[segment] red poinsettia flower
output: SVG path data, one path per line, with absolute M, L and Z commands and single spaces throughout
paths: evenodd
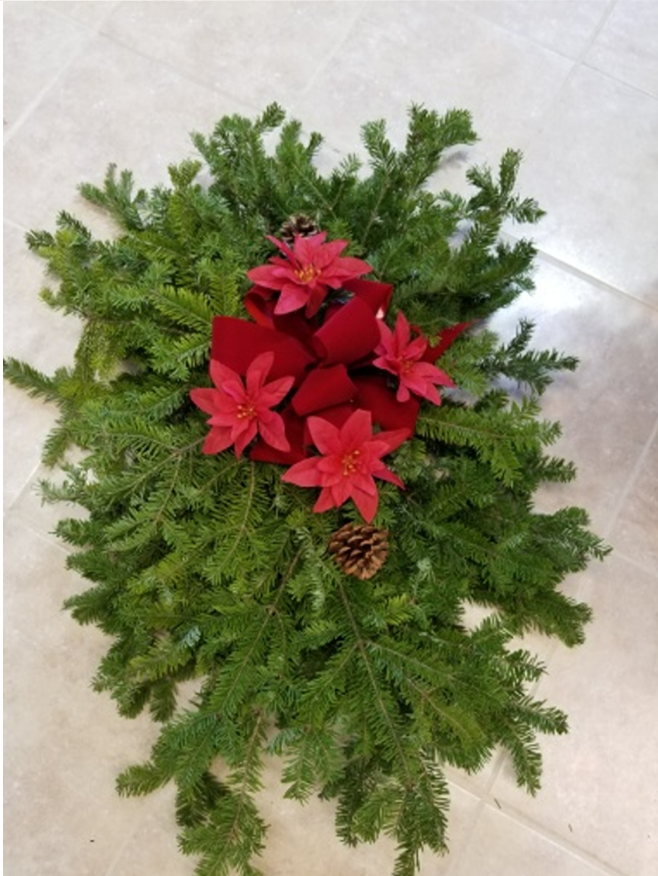
M 205 441 L 202 451 L 207 454 L 216 454 L 235 444 L 236 457 L 240 458 L 244 449 L 258 433 L 267 444 L 278 450 L 288 451 L 290 447 L 281 416 L 270 409 L 282 401 L 294 383 L 294 376 L 282 377 L 269 383 L 265 381 L 272 367 L 274 355 L 271 351 L 257 355 L 248 367 L 244 384 L 241 375 L 213 358 L 210 362 L 210 373 L 215 389 L 193 389 L 190 394 L 192 401 L 202 410 L 212 415 L 207 422 L 211 430 Z
M 393 373 L 400 380 L 396 397 L 399 402 L 408 402 L 411 393 L 425 398 L 437 405 L 441 404 L 441 398 L 435 385 L 454 386 L 453 382 L 449 376 L 426 359 L 428 344 L 427 339 L 420 334 L 412 340 L 410 325 L 401 310 L 397 316 L 395 331 L 391 330 L 383 321 L 379 322 L 381 341 L 374 351 L 379 356 L 373 362 L 374 366 Z
M 325 244 L 326 231 L 307 237 L 296 237 L 292 248 L 273 237 L 267 237 L 286 257 L 274 256 L 269 259 L 270 264 L 250 269 L 246 274 L 256 285 L 281 292 L 273 312 L 278 315 L 289 313 L 306 307 L 305 316 L 310 318 L 316 314 L 329 290 L 341 288 L 344 282 L 369 272 L 373 269 L 366 262 L 353 257 L 343 257 L 339 255 L 348 245 L 348 241 L 336 240 Z
M 305 487 L 322 487 L 321 492 L 313 510 L 318 513 L 341 505 L 350 498 L 354 501 L 363 518 L 370 524 L 376 514 L 378 505 L 378 493 L 373 477 L 391 482 L 404 489 L 402 481 L 386 467 L 381 458 L 394 450 L 409 437 L 409 430 L 401 429 L 373 434 L 371 413 L 364 410 L 356 410 L 340 428 L 319 417 L 308 417 L 307 424 L 313 441 L 322 455 L 308 458 L 296 463 L 283 476 L 281 480 Z

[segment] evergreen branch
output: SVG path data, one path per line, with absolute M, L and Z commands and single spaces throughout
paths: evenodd
M 215 565 L 213 570 L 221 572 L 224 569 L 230 567 L 230 562 L 248 530 L 248 522 L 253 510 L 253 503 L 256 485 L 256 476 L 254 462 L 248 463 L 249 473 L 249 482 L 244 503 L 244 511 L 236 532 L 232 537 L 232 545 L 222 554 L 222 561 L 220 566 Z M 249 531 L 253 531 L 253 527 L 249 527 Z
M 274 619 L 276 610 L 285 592 L 287 576 L 291 574 L 300 556 L 299 551 L 290 565 L 284 580 L 280 582 L 270 605 L 260 611 L 258 615 L 254 612 L 248 630 L 246 651 L 242 654 L 236 653 L 231 661 L 227 662 L 222 673 L 209 697 L 209 704 L 213 711 L 220 714 L 227 720 L 231 720 L 240 704 L 240 698 L 244 699 L 246 692 L 244 682 L 249 683 L 249 674 L 258 664 L 257 656 L 265 635 Z
M 379 712 L 383 718 L 397 755 L 397 759 L 404 772 L 407 784 L 413 784 L 412 770 L 408 762 L 402 741 L 394 720 L 384 701 L 381 687 L 376 678 L 368 653 L 365 642 L 353 613 L 351 604 L 348 598 L 343 583 L 339 582 L 338 587 L 342 603 L 348 618 L 357 649 L 360 655 L 362 664 L 365 669 L 372 693 Z
M 132 173 L 127 170 L 122 170 L 117 178 L 117 168 L 115 164 L 110 164 L 107 171 L 102 189 L 88 183 L 84 183 L 79 186 L 80 193 L 88 201 L 104 209 L 116 218 L 124 228 L 135 230 L 140 230 L 143 226 L 140 214 L 140 209 L 146 201 L 147 196 L 145 190 L 139 190 L 133 198 L 134 181 Z
M 30 397 L 39 398 L 52 402 L 59 402 L 61 397 L 56 378 L 49 377 L 30 365 L 12 357 L 3 359 L 3 375 L 10 383 L 26 392 Z
M 207 301 L 200 295 L 196 294 L 185 288 L 163 287 L 151 292 L 149 297 L 157 310 L 177 324 L 207 336 L 209 344 L 210 336 L 210 330 L 214 313 L 213 309 Z
M 507 345 L 502 345 L 493 353 L 482 361 L 481 366 L 488 375 L 502 374 L 521 383 L 526 383 L 535 393 L 542 394 L 552 380 L 551 372 L 559 370 L 575 371 L 579 363 L 575 357 L 562 355 L 557 350 L 545 351 L 533 351 L 527 349 L 534 330 L 534 325 L 530 320 L 521 319 L 514 338 Z
M 280 482 L 281 467 L 235 459 L 233 453 L 201 454 L 203 419 L 188 399 L 191 386 L 206 385 L 212 318 L 242 315 L 247 270 L 272 253 L 264 237 L 297 211 L 309 214 L 333 237 L 351 239 L 349 253 L 366 258 L 382 281 L 395 285 L 392 316 L 400 307 L 430 340 L 449 324 L 483 318 L 532 287 L 533 243 L 500 241 L 504 220 L 535 222 L 542 213 L 536 203 L 515 193 L 521 154 L 509 149 L 496 171 L 474 167 L 467 176 L 477 192 L 470 198 L 422 189 L 447 148 L 476 139 L 468 112 L 453 109 L 442 115 L 412 105 L 404 150 L 393 149 L 383 120 L 365 124 L 361 132 L 369 166 L 350 155 L 326 179 L 314 166 L 322 138 L 314 132 L 302 143 L 302 126 L 273 103 L 254 121 L 235 115 L 222 118 L 209 137 L 192 136 L 212 180 L 202 184 L 198 159 L 169 167 L 170 186 L 137 191 L 131 173 L 110 168 L 101 187 L 82 185 L 82 195 L 119 221 L 124 233 L 108 242 L 97 241 L 81 220 L 62 210 L 54 232 L 30 232 L 27 244 L 44 259 L 58 286 L 41 292 L 45 304 L 84 320 L 73 367 L 48 376 L 13 358 L 5 360 L 5 377 L 30 395 L 58 405 L 61 417 L 44 444 L 44 461 L 55 464 L 71 444 L 82 449 L 82 462 L 64 465 L 65 484 L 42 484 L 45 499 L 77 503 L 87 513 L 58 523 L 56 534 L 74 548 L 66 565 L 93 585 L 65 603 L 78 623 L 93 623 L 113 640 L 94 677 L 94 689 L 111 693 L 121 715 L 134 716 L 146 707 L 162 725 L 149 762 L 124 770 L 117 783 L 121 794 L 146 794 L 174 780 L 182 851 L 200 856 L 196 876 L 256 876 L 252 860 L 262 849 L 266 827 L 255 806 L 268 726 L 278 727 L 269 751 L 285 756 L 286 796 L 305 801 L 315 789 L 338 800 L 336 831 L 350 845 L 387 833 L 398 845 L 394 876 L 413 876 L 421 848 L 445 848 L 447 792 L 442 763 L 478 770 L 498 743 L 510 752 L 520 783 L 535 792 L 542 769 L 537 734 L 566 732 L 566 717 L 524 692 L 545 670 L 527 651 L 508 648 L 512 636 L 538 629 L 571 645 L 581 643 L 591 610 L 558 592 L 559 582 L 610 550 L 589 531 L 585 512 L 570 507 L 550 516 L 535 511 L 531 496 L 542 481 L 566 482 L 575 475 L 572 464 L 543 454 L 559 434 L 559 424 L 539 421 L 538 397 L 558 370 L 572 370 L 577 361 L 554 350 L 531 351 L 532 323 L 522 320 L 514 338 L 503 345 L 487 330 L 463 336 L 440 359 L 460 390 L 445 392 L 442 407 L 422 406 L 414 437 L 396 452 L 394 467 L 408 489 L 380 486 L 378 521 L 391 535 L 386 564 L 371 581 L 354 583 L 326 551 L 335 528 L 358 517 L 352 507 L 314 515 L 312 496 Z M 184 711 L 178 710 L 177 684 L 201 677 L 199 693 Z M 494 613 L 471 631 L 463 614 L 464 603 L 484 605 Z M 517 404 L 505 385 L 514 380 L 535 395 Z M 219 759 L 227 776 L 221 783 L 211 772 Z

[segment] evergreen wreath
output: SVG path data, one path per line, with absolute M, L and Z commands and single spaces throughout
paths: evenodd
M 485 320 L 531 287 L 535 247 L 526 238 L 506 243 L 500 236 L 504 220 L 533 224 L 543 215 L 536 202 L 514 193 L 521 153 L 507 150 L 497 171 L 473 166 L 466 172 L 473 194 L 431 193 L 425 185 L 449 149 L 476 140 L 468 111 L 438 113 L 412 105 L 404 150 L 393 149 L 383 120 L 362 126 L 367 166 L 352 154 L 325 176 L 315 169 L 323 138 L 315 132 L 303 141 L 301 125 L 273 103 L 255 121 L 236 115 L 221 118 L 211 135 L 191 138 L 202 158 L 169 167 L 171 185 L 136 191 L 131 173 L 110 166 L 102 188 L 84 183 L 81 194 L 115 219 L 120 230 L 113 240 L 96 240 L 79 219 L 62 211 L 55 232 L 33 231 L 26 238 L 58 283 L 41 293 L 46 304 L 82 319 L 82 332 L 73 365 L 49 376 L 13 358 L 4 360 L 4 376 L 17 386 L 59 407 L 60 419 L 44 443 L 43 462 L 64 472 L 64 480 L 40 483 L 44 500 L 80 505 L 86 514 L 59 522 L 55 533 L 74 548 L 67 564 L 92 584 L 65 604 L 80 624 L 95 624 L 114 640 L 94 677 L 95 690 L 110 692 L 123 716 L 133 717 L 146 708 L 162 727 L 148 763 L 130 766 L 117 779 L 121 795 L 145 794 L 174 781 L 181 850 L 198 857 L 198 875 L 254 874 L 267 829 L 254 801 L 265 752 L 281 756 L 287 796 L 304 802 L 312 793 L 337 800 L 336 834 L 350 846 L 388 834 L 398 844 L 394 876 L 412 876 L 421 848 L 445 852 L 448 797 L 444 766 L 477 772 L 499 746 L 509 751 L 519 784 L 536 793 L 542 770 L 537 734 L 567 732 L 566 715 L 527 693 L 546 668 L 512 639 L 534 629 L 572 646 L 582 642 L 590 609 L 559 592 L 562 580 L 608 552 L 579 507 L 539 514 L 532 501 L 539 484 L 572 480 L 575 467 L 545 451 L 560 434 L 559 424 L 541 420 L 539 399 L 557 371 L 576 368 L 573 357 L 529 348 L 534 325 L 522 320 L 512 341 L 502 344 Z M 198 678 L 194 699 L 180 702 L 179 684 Z M 466 608 L 473 605 L 488 609 L 479 623 L 467 623 Z

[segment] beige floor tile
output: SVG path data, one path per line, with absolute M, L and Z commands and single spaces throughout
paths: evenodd
M 74 318 L 63 316 L 47 307 L 38 297 L 40 289 L 45 283 L 44 264 L 27 249 L 23 229 L 4 223 L 3 316 L 3 357 L 15 357 L 51 375 L 57 367 L 71 365 L 80 326 Z M 5 384 L 4 389 L 3 421 L 5 461 L 4 478 L 4 503 L 6 508 L 16 499 L 39 464 L 44 438 L 57 419 L 57 409 L 30 398 L 23 392 Z
M 71 21 L 66 21 L 39 8 L 39 4 L 28 2 L 12 2 L 3 4 L 3 62 L 4 70 L 3 93 L 3 115 L 5 135 L 11 133 L 13 125 L 43 91 L 84 47 L 90 38 L 88 30 Z
M 392 871 L 395 858 L 395 843 L 384 836 L 375 843 L 351 848 L 344 846 L 335 835 L 333 804 L 313 799 L 303 805 L 283 798 L 284 787 L 280 782 L 278 761 L 268 762 L 264 778 L 265 787 L 257 796 L 259 810 L 269 826 L 265 848 L 261 857 L 254 862 L 266 876 L 289 876 L 294 873 L 302 873 L 306 876 L 326 876 L 333 873 L 342 876 L 388 876 Z M 122 850 L 107 876 L 141 876 L 145 873 L 161 873 L 165 876 L 191 876 L 194 862 L 177 851 L 175 837 L 177 829 L 173 818 L 174 796 L 171 787 L 166 789 L 139 802 L 147 813 L 138 828 Z M 436 876 L 446 874 L 461 852 L 479 811 L 479 800 L 460 789 L 451 785 L 451 805 L 449 819 L 449 852 L 442 857 L 425 851 L 421 856 L 421 872 Z
M 541 694 L 564 709 L 570 717 L 570 732 L 567 736 L 547 739 L 542 746 L 545 761 L 543 789 L 532 799 L 516 788 L 508 770 L 501 771 L 492 792 L 505 808 L 522 812 L 526 818 L 628 876 L 653 876 L 658 855 L 658 839 L 655 828 L 658 817 L 658 766 L 655 730 L 658 716 L 658 640 L 655 629 L 658 616 L 658 578 L 613 555 L 601 566 L 588 572 L 580 595 L 594 608 L 594 622 L 589 626 L 587 642 L 576 651 L 558 650 L 540 687 Z
M 587 65 L 658 97 L 658 5 L 652 0 L 627 0 L 615 4 L 607 21 L 588 52 L 584 60 Z
M 636 479 L 632 485 L 621 507 L 619 515 L 611 532 L 610 539 L 615 548 L 649 571 L 658 573 L 658 438 L 655 434 L 638 469 Z
M 491 2 L 487 0 L 469 0 L 465 3 L 458 0 L 457 5 L 469 13 L 480 16 L 502 27 L 573 59 L 578 59 L 609 12 L 609 4 L 594 0 L 572 0 L 568 3 L 557 0 L 535 0 L 531 2 L 524 0 L 511 0 L 507 2 Z
M 504 338 L 511 337 L 520 318 L 530 319 L 536 326 L 533 342 L 534 349 L 553 349 L 578 358 L 579 365 L 575 372 L 559 372 L 542 399 L 542 414 L 546 419 L 561 422 L 563 436 L 547 451 L 576 463 L 577 479 L 571 483 L 551 485 L 540 492 L 537 501 L 543 510 L 552 511 L 567 504 L 587 508 L 598 535 L 606 536 L 626 486 L 658 416 L 658 371 L 656 364 L 658 329 L 658 312 L 627 296 L 601 287 L 546 261 L 539 261 L 535 277 L 536 289 L 520 298 L 511 306 L 495 315 L 490 324 Z
M 303 2 L 250 2 L 171 2 L 165 3 L 135 2 L 120 4 L 104 22 L 102 30 L 116 40 L 149 56 L 164 62 L 200 83 L 260 107 L 273 100 L 286 104 L 298 91 L 305 91 L 317 70 L 344 39 L 359 11 L 361 3 Z
M 192 130 L 208 132 L 225 112 L 250 112 L 234 99 L 223 98 L 203 86 L 182 77 L 169 67 L 141 56 L 103 37 L 96 37 L 85 52 L 67 70 L 50 93 L 48 101 L 41 104 L 20 128 L 4 149 L 4 178 L 13 181 L 5 190 L 4 217 L 27 228 L 52 228 L 56 214 L 63 208 L 92 221 L 97 212 L 85 206 L 76 191 L 81 182 L 101 183 L 108 165 L 113 162 L 134 172 L 137 186 L 147 187 L 168 182 L 167 165 L 197 155 L 188 137 Z
M 46 272 L 46 263 L 30 251 L 25 240 L 25 231 L 21 228 L 5 223 L 3 246 L 3 345 L 4 355 L 21 359 L 51 375 L 57 367 L 70 366 L 80 332 L 80 322 L 74 317 L 65 315 L 48 307 L 38 296 L 42 287 L 55 285 Z
M 383 836 L 376 843 L 350 848 L 343 845 L 335 835 L 333 803 L 312 799 L 303 806 L 295 801 L 283 799 L 284 788 L 279 781 L 279 765 L 272 760 L 268 765 L 265 789 L 259 794 L 259 805 L 266 820 L 270 825 L 267 848 L 263 856 L 262 870 L 269 876 L 288 876 L 292 873 L 303 873 L 307 876 L 324 876 L 329 873 L 344 876 L 381 876 L 392 872 L 395 858 L 395 842 Z M 421 871 L 437 876 L 443 876 L 460 853 L 477 816 L 479 802 L 476 797 L 451 784 L 450 789 L 451 801 L 449 817 L 448 854 L 442 857 L 426 851 L 421 856 Z
M 651 255 L 656 249 L 655 229 L 658 225 L 658 200 L 655 196 L 658 162 L 655 143 L 658 126 L 658 100 L 587 68 L 580 68 L 560 95 L 541 132 L 526 149 L 526 159 L 521 169 L 520 186 L 537 200 L 548 213 L 537 228 L 536 238 L 541 248 L 558 259 L 658 307 L 658 267 Z
M 105 876 L 144 876 L 149 873 L 155 876 L 193 876 L 198 859 L 180 854 L 177 843 L 177 826 L 175 822 L 175 788 L 168 786 L 158 792 L 136 801 L 139 808 L 141 819 L 135 830 L 123 847 L 117 849 L 116 859 Z M 121 806 L 127 801 L 121 800 L 116 805 Z
M 457 863 L 449 876 L 530 876 L 548 876 L 553 873 L 562 876 L 602 876 L 603 872 L 593 863 L 583 858 L 491 807 L 485 807 L 473 834 L 469 839 L 467 850 Z
M 315 80 L 312 89 L 294 99 L 294 110 L 307 126 L 325 132 L 330 143 L 345 151 L 361 151 L 359 124 L 373 119 L 386 118 L 395 144 L 402 145 L 406 129 L 406 112 L 411 103 L 422 103 L 441 112 L 453 107 L 468 109 L 473 113 L 475 129 L 483 142 L 468 153 L 496 164 L 504 148 L 521 148 L 544 115 L 571 70 L 572 62 L 479 18 L 468 15 L 450 3 L 385 3 L 367 3 L 356 27 Z
M 518 790 L 502 755 L 473 778 L 451 773 L 450 856 L 423 858 L 428 876 L 654 876 L 658 814 L 656 630 L 655 465 L 648 445 L 658 417 L 658 271 L 655 260 L 655 131 L 658 121 L 655 58 L 647 53 L 654 27 L 654 2 L 573 2 L 565 3 L 305 3 L 301 2 L 5 3 L 5 354 L 23 356 L 46 370 L 66 362 L 77 332 L 75 320 L 62 321 L 37 300 L 42 270 L 22 246 L 22 228 L 52 228 L 57 211 L 69 208 L 105 236 L 112 227 L 75 194 L 80 181 L 100 181 L 110 161 L 132 169 L 143 187 L 166 182 L 166 165 L 193 154 L 189 131 L 209 132 L 223 113 L 254 114 L 273 99 L 329 140 L 321 161 L 328 167 L 350 149 L 362 152 L 358 126 L 375 117 L 389 120 L 394 140 L 406 134 L 406 109 L 413 100 L 439 111 L 455 105 L 472 111 L 481 142 L 467 151 L 456 150 L 439 184 L 460 187 L 470 161 L 495 163 L 505 147 L 523 148 L 527 155 L 520 179 L 522 194 L 537 197 L 549 216 L 529 232 L 544 250 L 536 290 L 493 321 L 505 333 L 522 314 L 538 321 L 535 344 L 580 356 L 578 372 L 560 375 L 544 398 L 544 415 L 562 422 L 565 434 L 553 451 L 577 463 L 578 480 L 540 493 L 540 508 L 550 511 L 569 503 L 589 509 L 595 530 L 610 539 L 617 552 L 562 585 L 596 610 L 584 647 L 571 651 L 553 642 L 538 694 L 570 715 L 570 735 L 539 738 L 545 761 L 543 788 L 535 799 Z M 147 757 L 156 731 L 149 721 L 120 719 L 111 700 L 90 691 L 89 682 L 108 642 L 95 628 L 80 628 L 61 608 L 62 599 L 85 586 L 64 568 L 66 550 L 47 535 L 60 511 L 41 508 L 34 492 L 41 448 L 56 412 L 5 385 L 5 872 L 10 876 L 191 876 L 194 864 L 177 852 L 171 788 L 143 800 L 122 800 L 113 791 L 116 772 Z M 393 869 L 390 843 L 348 851 L 334 837 L 331 808 L 316 801 L 305 807 L 282 799 L 274 767 L 260 799 L 273 828 L 262 868 L 266 876 L 385 876 Z M 574 64 L 597 33 L 581 68 Z M 530 637 L 528 650 L 541 650 L 545 643 Z
M 91 692 L 90 679 L 109 641 L 98 631 L 82 628 L 60 609 L 64 598 L 82 587 L 79 579 L 64 569 L 65 553 L 30 530 L 10 514 L 5 517 L 4 538 L 5 552 L 4 569 L 7 586 L 4 603 L 4 745 L 5 767 L 4 827 L 5 869 L 6 876 L 67 876 L 86 873 L 104 874 L 141 816 L 137 801 L 120 801 L 114 790 L 115 775 L 132 759 L 142 760 L 149 752 L 153 731 L 149 721 L 130 722 L 119 717 L 109 698 Z
M 30 478 L 37 472 L 40 463 L 44 438 L 55 425 L 57 418 L 56 409 L 29 398 L 25 393 L 5 383 L 3 387 L 3 450 L 4 460 L 3 503 L 5 511 L 18 499 Z

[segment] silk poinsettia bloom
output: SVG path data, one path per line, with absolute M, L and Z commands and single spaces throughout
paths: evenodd
M 399 402 L 407 402 L 412 393 L 436 404 L 441 404 L 441 398 L 436 385 L 454 387 L 453 379 L 427 359 L 429 341 L 420 334 L 412 340 L 410 325 L 403 313 L 399 310 L 393 332 L 383 321 L 379 322 L 381 342 L 374 350 L 378 358 L 374 359 L 373 365 L 394 374 L 399 381 L 396 397 Z
M 346 282 L 371 271 L 371 266 L 358 258 L 341 256 L 349 241 L 341 240 L 326 242 L 326 231 L 307 237 L 296 237 L 292 247 L 272 236 L 267 237 L 285 256 L 274 256 L 269 259 L 270 264 L 257 267 L 247 271 L 248 278 L 257 285 L 280 293 L 274 309 L 277 316 L 305 308 L 306 317 L 311 318 L 316 314 L 330 289 L 339 289 Z
M 238 373 L 215 359 L 211 359 L 209 369 L 214 388 L 199 388 L 191 391 L 190 396 L 195 405 L 211 416 L 207 423 L 211 428 L 202 448 L 203 453 L 216 454 L 234 445 L 236 456 L 240 458 L 246 446 L 258 435 L 269 445 L 277 450 L 288 451 L 290 446 L 285 434 L 285 428 L 282 416 L 271 409 L 282 401 L 294 383 L 294 377 L 288 376 L 266 383 L 275 355 L 271 352 L 265 352 L 255 357 L 247 369 L 244 381 Z
M 370 523 L 376 515 L 379 497 L 374 478 L 386 480 L 404 489 L 404 483 L 382 462 L 382 457 L 392 452 L 410 436 L 409 429 L 402 429 L 373 433 L 371 413 L 360 409 L 354 412 L 340 428 L 319 417 L 309 417 L 307 423 L 311 438 L 321 455 L 308 458 L 294 464 L 282 477 L 283 481 L 305 487 L 321 487 L 321 493 L 312 510 L 318 513 L 340 506 L 349 499 L 353 500 L 358 510 L 366 522 Z

